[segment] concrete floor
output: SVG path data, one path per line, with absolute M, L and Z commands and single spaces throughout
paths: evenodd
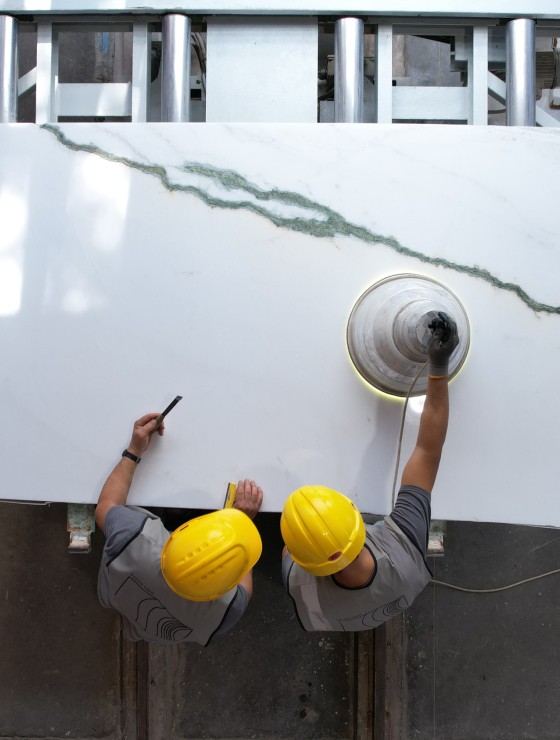
M 96 573 L 101 553 L 102 537 L 95 537 L 95 551 L 86 556 L 69 556 L 67 552 L 66 509 L 65 505 L 39 506 L 0 504 L 0 597 L 0 632 L 2 644 L 2 659 L 0 663 L 0 737 L 35 738 L 83 737 L 91 738 L 120 737 L 113 732 L 120 726 L 121 699 L 119 622 L 117 618 L 98 604 L 96 592 Z
M 558 700 L 560 673 L 560 573 L 513 589 L 492 594 L 470 594 L 429 585 L 406 614 L 406 712 L 403 724 L 407 728 L 405 737 L 417 740 L 556 740 L 560 737 L 560 708 Z M 449 523 L 444 559 L 432 559 L 436 579 L 475 589 L 496 588 L 560 567 L 560 531 L 498 524 Z
M 0 503 L 0 558 L 3 565 L 0 576 L 0 628 L 3 658 L 0 664 L 0 738 L 130 738 L 156 740 L 248 738 L 340 740 L 355 737 L 357 691 L 355 681 L 357 667 L 354 637 L 347 634 L 306 634 L 300 628 L 282 584 L 279 570 L 281 545 L 277 515 L 259 515 L 258 524 L 266 546 L 255 575 L 255 595 L 243 620 L 228 634 L 215 639 L 207 648 L 187 644 L 172 648 L 121 641 L 119 617 L 98 605 L 96 590 L 97 571 L 104 539 L 100 532 L 95 533 L 93 553 L 86 555 L 67 554 L 66 505 L 32 506 Z
M 258 518 L 266 549 L 255 574 L 255 596 L 245 617 L 235 629 L 206 648 L 188 644 L 173 648 L 121 641 L 118 617 L 98 605 L 95 587 L 103 536 L 96 532 L 91 555 L 67 555 L 66 506 L 30 506 L 0 504 L 0 577 L 2 654 L 0 665 L 0 738 L 92 738 L 168 740 L 203 738 L 316 738 L 322 740 L 373 737 L 363 718 L 377 707 L 376 740 L 397 740 L 559 740 L 560 714 L 557 698 L 560 649 L 560 575 L 497 594 L 465 594 L 429 585 L 402 620 L 402 650 L 396 654 L 391 643 L 401 624 L 393 619 L 387 632 L 376 630 L 376 700 L 360 668 L 361 642 L 350 634 L 303 634 L 297 623 L 280 581 L 278 516 L 265 513 Z M 445 558 L 433 560 L 436 577 L 462 585 L 491 588 L 558 567 L 560 560 L 560 531 L 500 525 L 449 523 Z M 388 684 L 396 688 L 386 711 L 380 703 Z
M 166 707 L 165 728 L 158 736 L 156 727 L 150 726 L 149 738 L 263 738 L 278 739 L 315 738 L 323 740 L 354 737 L 354 641 L 350 634 L 307 635 L 300 627 L 282 583 L 279 565 L 282 545 L 280 537 L 278 515 L 262 514 L 255 520 L 263 538 L 263 555 L 255 571 L 255 592 L 247 613 L 234 629 L 205 648 L 195 645 L 166 648 L 161 656 L 159 672 L 153 659 L 154 670 L 161 676 L 159 698 L 150 698 L 150 706 L 159 701 Z

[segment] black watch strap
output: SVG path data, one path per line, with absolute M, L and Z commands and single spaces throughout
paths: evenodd
M 125 449 L 122 453 L 122 457 L 126 457 L 130 459 L 136 463 L 137 464 L 141 461 L 141 457 L 139 457 L 128 451 L 128 449 Z

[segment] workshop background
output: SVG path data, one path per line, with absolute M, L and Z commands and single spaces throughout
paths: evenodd
M 261 513 L 256 521 L 263 538 L 264 554 L 255 571 L 255 595 L 246 615 L 232 631 L 205 648 L 186 644 L 177 648 L 127 643 L 122 639 L 119 616 L 100 607 L 95 589 L 104 537 L 100 531 L 92 532 L 90 553 L 69 553 L 67 536 L 77 514 L 62 503 L 0 503 L 0 630 L 3 658 L 0 662 L 0 738 L 91 740 L 97 738 L 152 740 L 263 738 L 270 740 L 367 738 L 400 740 L 559 740 L 558 665 L 560 654 L 560 575 L 554 573 L 505 590 L 499 589 L 560 568 L 560 532 L 552 528 L 446 521 L 440 554 L 429 559 L 436 580 L 473 590 L 464 592 L 431 583 L 407 612 L 369 634 L 303 633 L 281 583 L 279 514 Z M 70 28 L 59 36 L 58 79 L 64 83 L 125 83 L 131 79 L 133 33 L 108 29 L 79 32 Z M 459 49 L 450 39 L 429 29 L 424 33 L 394 35 L 392 51 L 394 86 L 463 88 L 466 82 Z M 37 63 L 37 19 L 27 16 L 19 35 L 19 77 L 23 79 L 16 120 L 34 123 L 37 101 L 31 73 Z M 559 70 L 553 23 L 548 38 L 536 47 L 536 105 L 560 122 L 559 109 L 552 106 Z M 320 121 L 334 121 L 334 24 L 320 34 L 316 107 Z M 201 21 L 193 30 L 191 120 L 205 120 L 205 27 Z M 374 33 L 365 44 L 365 111 L 373 111 Z M 488 99 L 488 125 L 506 124 L 506 110 L 495 94 Z M 156 37 L 150 48 L 151 76 L 155 82 L 161 70 L 161 44 Z M 132 116 L 65 116 L 64 109 L 57 120 L 126 121 Z M 157 117 L 160 101 L 155 94 L 146 113 L 148 121 Z M 495 61 L 494 74 L 504 81 L 503 61 Z M 507 491 L 495 491 L 507 508 Z M 418 114 L 417 123 L 438 121 Z M 534 365 L 520 352 L 519 362 Z M 441 118 L 441 124 L 464 123 Z M 15 433 L 8 423 L 4 435 Z M 2 499 L 13 498 L 6 489 Z

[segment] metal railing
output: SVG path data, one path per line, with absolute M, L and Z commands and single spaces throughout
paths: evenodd
M 31 18 L 0 15 L 0 122 L 17 122 L 18 99 L 35 91 L 35 122 L 42 123 L 71 119 L 107 118 L 134 121 L 191 121 L 193 106 L 198 106 L 194 120 L 205 120 L 205 104 L 212 112 L 210 121 L 238 121 L 239 106 L 231 106 L 231 99 L 247 97 L 251 103 L 248 121 L 278 121 L 278 110 L 283 110 L 283 120 L 298 122 L 324 121 L 355 122 L 435 121 L 487 125 L 489 96 L 506 105 L 508 125 L 560 126 L 560 114 L 535 104 L 536 86 L 535 39 L 551 40 L 560 33 L 560 15 L 553 17 L 553 3 L 536 2 L 532 18 L 514 18 L 504 23 L 495 18 L 457 18 L 454 14 L 424 18 L 372 16 L 323 18 L 319 13 L 309 20 L 293 13 L 279 19 L 266 15 L 252 15 L 239 3 L 226 3 L 206 19 L 196 14 L 197 33 L 207 32 L 197 74 L 191 74 L 191 42 L 194 20 L 184 13 L 158 14 L 152 3 L 146 16 L 129 13 L 96 15 L 56 13 L 57 2 L 50 2 L 50 13 Z M 106 32 L 131 35 L 131 75 L 129 81 L 68 83 L 59 81 L 60 37 L 67 33 Z M 462 71 L 465 83 L 460 86 L 428 86 L 404 84 L 393 73 L 394 39 L 404 35 L 446 40 L 452 50 L 453 65 Z M 328 28 L 334 37 L 334 100 L 317 100 L 317 36 Z M 37 66 L 18 78 L 18 46 L 21 35 L 36 30 Z M 373 76 L 364 78 L 364 36 L 373 41 Z M 157 77 L 152 79 L 154 48 L 162 47 Z M 273 38 L 285 53 L 274 55 L 269 43 Z M 233 45 L 227 50 L 222 43 L 224 26 Z M 250 50 L 242 42 L 248 32 L 254 41 Z M 278 13 L 289 14 L 289 4 L 275 6 Z M 487 13 L 494 7 L 497 14 L 503 3 L 487 3 Z M 302 105 L 302 99 L 316 94 L 312 105 Z M 228 79 L 227 95 L 216 79 Z M 191 100 L 193 89 L 200 93 L 199 102 Z M 497 73 L 490 69 L 491 63 L 506 74 Z M 275 93 L 275 106 L 270 101 L 272 88 Z M 364 9 L 379 4 L 363 2 Z M 17 9 L 17 0 L 5 5 Z M 265 66 L 267 74 L 255 75 Z M 126 1 L 114 6 L 126 9 Z

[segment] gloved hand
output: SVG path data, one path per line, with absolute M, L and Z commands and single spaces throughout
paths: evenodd
M 449 359 L 459 342 L 459 339 L 456 322 L 445 313 L 440 311 L 437 318 L 432 320 L 428 326 L 432 335 L 428 343 L 429 371 L 429 376 L 441 377 L 449 374 L 448 367 L 449 363 Z

